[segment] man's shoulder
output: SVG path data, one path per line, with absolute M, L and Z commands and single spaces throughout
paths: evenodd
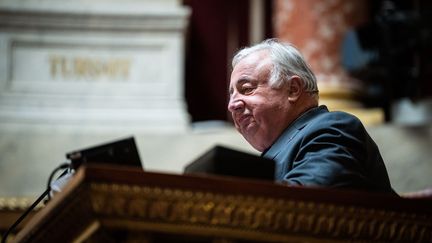
M 326 111 L 316 112 L 312 115 L 308 121 L 303 124 L 302 129 L 302 133 L 307 133 L 316 131 L 331 130 L 335 129 L 339 131 L 344 131 L 350 133 L 356 133 L 361 132 L 365 129 L 362 123 L 355 115 L 342 111 L 330 111 Z
M 344 111 L 329 111 L 325 112 L 321 112 L 316 114 L 312 120 L 311 118 L 311 123 L 318 124 L 339 123 L 356 123 L 361 124 L 361 122 L 358 117 L 354 115 Z
M 283 133 L 278 140 L 287 140 L 304 139 L 305 136 L 313 136 L 319 133 L 326 133 L 331 131 L 329 130 L 338 131 L 344 133 L 356 133 L 354 134 L 362 133 L 364 127 L 360 120 L 355 116 L 349 113 L 342 111 L 329 111 L 326 106 L 323 105 L 318 107 L 313 108 L 304 113 L 299 119 L 295 121 L 293 125 L 288 127 Z

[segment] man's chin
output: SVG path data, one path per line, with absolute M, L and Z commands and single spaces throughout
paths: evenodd
M 254 133 L 242 133 L 242 135 L 246 141 L 256 149 L 259 150 L 258 148 L 260 147 L 259 145 L 261 141 L 259 141 L 259 138 L 258 140 Z
M 260 141 L 258 141 L 255 139 L 253 139 L 245 138 L 250 145 L 255 149 L 260 152 L 264 151 L 265 149 L 266 148 L 262 148 Z

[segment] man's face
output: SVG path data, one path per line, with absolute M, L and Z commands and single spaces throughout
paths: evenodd
M 236 128 L 251 145 L 259 151 L 263 151 L 270 146 L 287 126 L 292 119 L 289 112 L 291 106 L 288 100 L 288 91 L 286 87 L 276 89 L 271 87 L 268 82 L 269 81 L 272 64 L 267 52 L 264 50 L 249 55 L 243 59 L 235 66 L 231 75 L 230 86 L 230 98 L 228 108 L 232 115 Z

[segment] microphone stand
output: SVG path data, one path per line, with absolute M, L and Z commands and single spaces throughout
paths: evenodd
M 8 236 L 18 225 L 42 200 L 49 194 L 50 190 L 51 189 L 47 189 L 40 195 L 32 205 L 28 208 L 27 209 L 15 222 L 6 232 L 3 236 L 2 239 L 1 243 L 6 243 L 6 240 Z
M 51 190 L 50 183 L 51 180 L 55 173 L 59 170 L 67 168 L 66 169 L 58 178 L 59 178 L 65 175 L 68 171 L 68 169 L 70 165 L 68 163 L 64 163 L 54 169 L 49 178 L 50 178 L 49 181 L 47 189 L 36 199 L 33 203 L 14 223 L 5 233 L 2 238 L 2 239 L 1 243 L 6 243 L 9 234 L 19 225 L 34 208 L 47 196 L 50 198 L 49 194 Z

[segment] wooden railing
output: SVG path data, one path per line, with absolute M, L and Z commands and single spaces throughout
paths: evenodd
M 182 242 L 246 242 L 250 241 L 263 242 L 331 242 L 337 241 L 386 242 L 432 242 L 432 201 L 420 199 L 408 199 L 389 195 L 352 191 L 345 191 L 316 188 L 292 187 L 261 181 L 222 177 L 178 175 L 145 172 L 133 169 L 109 167 L 82 167 L 62 193 L 55 196 L 45 207 L 35 214 L 15 238 L 16 242 Z

